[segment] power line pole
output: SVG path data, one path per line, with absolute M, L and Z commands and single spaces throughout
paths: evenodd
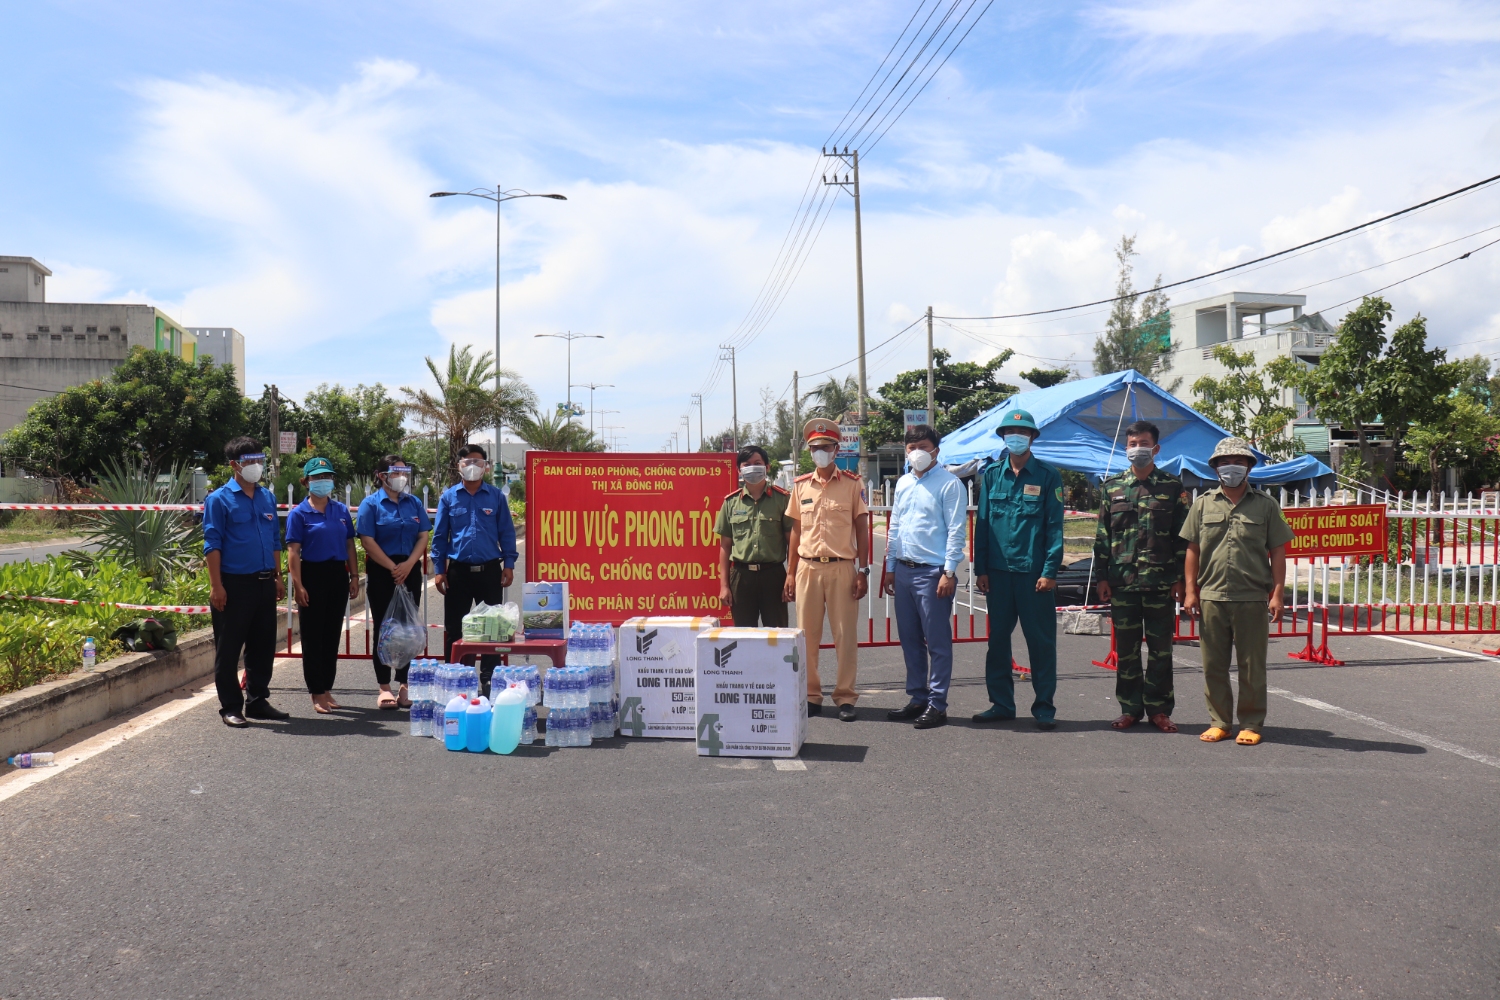
M 721 350 L 725 352 L 720 359 L 729 361 L 731 365 L 732 403 L 732 438 L 735 449 L 739 449 L 739 428 L 737 416 L 737 390 L 736 351 L 735 347 L 727 345 L 721 345 Z
M 271 477 L 273 484 L 277 475 L 279 462 L 279 391 L 277 386 L 273 384 L 266 387 L 270 397 L 269 428 L 269 437 L 268 448 Z
M 793 411 L 792 430 L 792 468 L 793 476 L 796 476 L 800 467 L 800 454 L 802 446 L 802 436 L 800 414 L 799 372 L 794 370 L 792 407 Z
M 692 405 L 696 406 L 698 410 L 700 418 L 700 429 L 699 450 L 702 451 L 704 440 L 703 415 L 703 401 L 701 393 L 691 393 Z
M 934 366 L 933 343 L 933 307 L 929 306 L 927 310 L 927 412 L 929 425 L 936 431 L 936 420 L 934 396 Z
M 865 337 L 865 309 L 863 289 L 861 209 L 859 182 L 859 150 L 850 151 L 846 145 L 841 153 L 837 148 L 831 153 L 824 149 L 823 155 L 848 164 L 852 169 L 852 178 L 847 172 L 843 181 L 838 180 L 836 171 L 832 182 L 824 175 L 824 184 L 843 187 L 851 191 L 854 202 L 858 333 L 858 379 L 859 395 L 858 420 L 860 427 L 859 475 L 862 483 L 868 479 L 868 456 L 863 431 L 868 418 Z
M 593 436 L 593 419 L 594 409 L 593 396 L 595 389 L 603 387 L 616 387 L 612 384 L 592 383 L 584 383 L 570 386 L 570 388 L 574 387 L 587 388 L 590 392 L 590 404 L 589 408 L 590 424 L 590 440 Z

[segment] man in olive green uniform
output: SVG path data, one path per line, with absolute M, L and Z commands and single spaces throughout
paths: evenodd
M 720 600 L 730 606 L 735 627 L 785 628 L 788 624 L 788 610 L 782 596 L 786 580 L 785 564 L 792 521 L 787 511 L 791 494 L 767 481 L 768 459 L 764 450 L 755 445 L 740 450 L 737 459 L 743 487 L 726 496 L 716 519 L 715 530 L 721 539 L 720 568 Z
M 1205 693 L 1213 726 L 1199 736 L 1205 743 L 1226 740 L 1235 717 L 1234 695 L 1228 677 L 1231 648 L 1236 652 L 1239 672 L 1239 718 L 1241 731 L 1235 741 L 1243 746 L 1259 744 L 1267 706 L 1266 671 L 1269 621 L 1279 619 L 1284 605 L 1285 547 L 1295 537 L 1274 499 L 1249 485 L 1247 476 L 1257 457 L 1244 440 L 1229 436 L 1218 443 L 1209 461 L 1218 475 L 1220 486 L 1200 496 L 1192 507 L 1180 535 L 1189 542 L 1185 563 L 1185 611 L 1201 611 L 1200 645 L 1205 677 Z
M 979 482 L 973 565 L 976 587 L 986 595 L 991 632 L 986 659 L 986 679 L 991 708 L 973 717 L 978 723 L 1014 719 L 1016 712 L 1012 674 L 1012 634 L 1018 620 L 1026 640 L 1034 694 L 1031 711 L 1039 729 L 1055 730 L 1056 652 L 1055 585 L 1063 554 L 1063 521 L 1062 482 L 1059 470 L 1030 454 L 1031 443 L 1040 433 L 1030 413 L 1016 408 L 1005 415 L 996 430 L 1007 446 L 997 462 L 986 469 Z
M 1094 548 L 1094 572 L 1100 577 L 1099 594 L 1111 607 L 1117 662 L 1116 694 L 1123 714 L 1111 724 L 1116 730 L 1126 730 L 1145 717 L 1162 732 L 1175 734 L 1172 650 L 1176 602 L 1182 600 L 1187 542 L 1180 534 L 1189 510 L 1189 498 L 1180 481 L 1155 466 L 1159 434 L 1156 425 L 1140 420 L 1126 428 L 1126 455 L 1130 468 L 1101 484 L 1105 501 L 1099 517 Z M 1140 648 L 1143 635 L 1150 655 L 1143 675 Z

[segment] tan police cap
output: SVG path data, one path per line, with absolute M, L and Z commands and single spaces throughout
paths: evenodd
M 811 445 L 827 441 L 837 444 L 841 441 L 841 433 L 840 426 L 833 421 L 826 418 L 815 418 L 806 422 L 803 431 L 807 445 Z

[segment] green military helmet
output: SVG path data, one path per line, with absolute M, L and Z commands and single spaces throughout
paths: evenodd
M 1024 429 L 1032 431 L 1034 436 L 1040 436 L 1040 431 L 1031 414 L 1027 411 L 1017 408 L 1008 412 L 996 428 L 996 434 L 1001 436 L 1013 430 Z

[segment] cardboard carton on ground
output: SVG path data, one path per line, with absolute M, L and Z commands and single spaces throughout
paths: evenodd
M 566 639 L 570 624 L 568 582 L 527 581 L 522 584 L 521 625 L 526 639 Z
M 699 632 L 719 626 L 718 618 L 702 618 L 662 616 L 629 618 L 620 626 L 618 637 L 620 732 L 624 736 L 691 739 L 696 733 L 695 697 L 695 672 L 696 640 Z
M 801 629 L 720 628 L 703 631 L 697 638 L 697 751 L 700 756 L 797 757 L 806 735 L 807 685 L 805 670 L 805 636 Z

